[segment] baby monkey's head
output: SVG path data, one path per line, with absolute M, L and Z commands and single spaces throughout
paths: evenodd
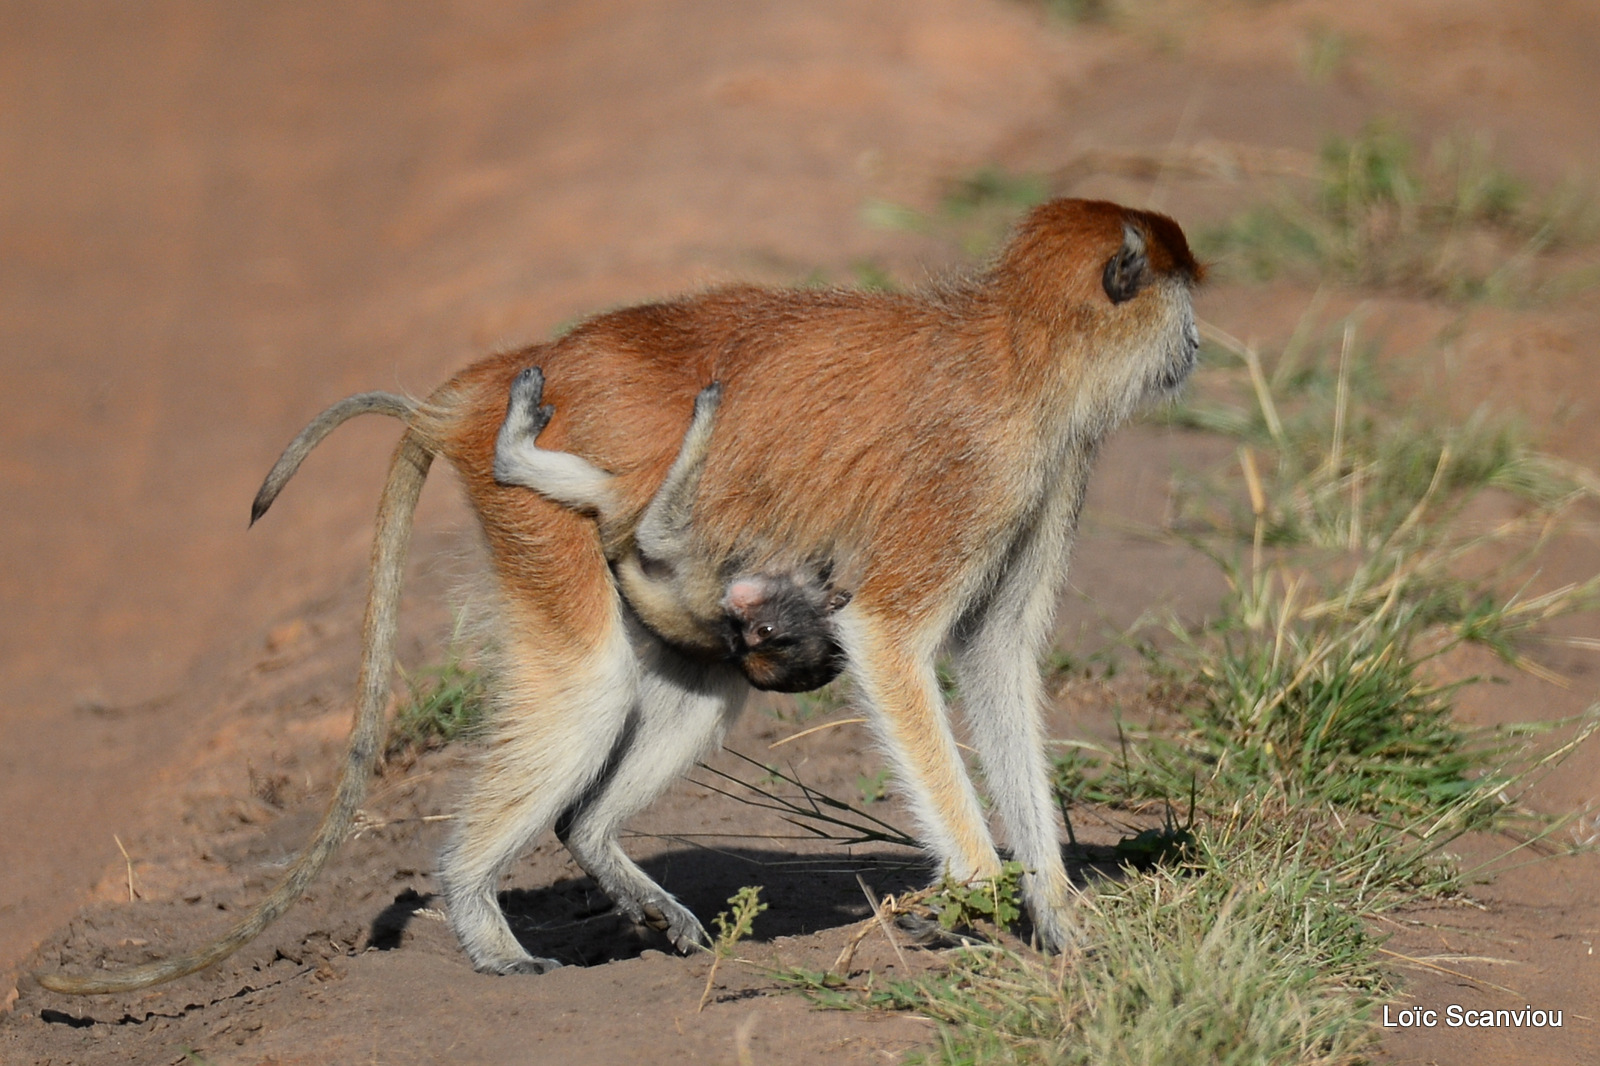
M 818 688 L 833 680 L 842 670 L 845 657 L 832 629 L 832 615 L 849 603 L 853 594 L 832 585 L 822 573 L 746 573 L 730 581 L 723 600 L 729 651 L 754 686 L 769 691 L 800 692 Z

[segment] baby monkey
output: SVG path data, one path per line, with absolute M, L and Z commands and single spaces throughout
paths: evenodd
M 535 440 L 553 416 L 554 406 L 542 404 L 543 373 L 529 366 L 513 380 L 506 416 L 498 435 L 493 468 L 496 482 L 530 488 L 560 504 L 597 515 L 603 549 L 625 598 L 644 623 L 671 644 L 702 657 L 733 660 L 756 688 L 785 692 L 807 691 L 823 686 L 839 675 L 845 659 L 831 627 L 831 616 L 851 601 L 852 593 L 832 584 L 832 564 L 771 570 L 725 569 L 698 547 L 690 522 L 722 387 L 714 382 L 697 395 L 692 419 L 664 481 L 634 524 L 621 506 L 613 475 L 575 454 L 538 448 Z

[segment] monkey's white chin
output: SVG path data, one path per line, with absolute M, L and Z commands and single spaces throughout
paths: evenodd
M 1158 369 L 1146 388 L 1145 401 L 1156 402 L 1172 399 L 1180 392 L 1196 365 L 1197 359 L 1197 347 L 1187 346 L 1172 361 Z

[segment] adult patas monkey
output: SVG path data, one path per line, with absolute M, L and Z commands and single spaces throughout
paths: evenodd
M 853 600 L 831 619 L 858 695 L 891 759 L 923 838 L 942 870 L 960 880 L 995 875 L 1000 860 L 950 729 L 933 662 L 941 647 L 952 649 L 964 711 L 1012 852 L 1025 868 L 1023 891 L 1041 941 L 1057 950 L 1075 943 L 1074 893 L 1064 869 L 1043 747 L 1039 668 L 1091 464 L 1102 439 L 1143 401 L 1171 393 L 1191 371 L 1198 342 L 1189 294 L 1203 274 L 1171 219 L 1102 202 L 1057 200 L 1033 210 L 986 272 L 914 294 L 731 289 L 600 315 L 553 343 L 493 357 L 466 369 L 411 413 L 380 506 L 358 723 L 340 792 L 312 844 L 281 887 L 217 944 L 194 955 L 91 981 L 46 977 L 48 986 L 76 992 L 132 987 L 197 969 L 240 945 L 289 904 L 344 833 L 375 754 L 411 509 L 434 454 L 456 465 L 485 531 L 501 599 L 502 661 L 493 736 L 440 863 L 451 923 L 477 968 L 496 973 L 541 972 L 556 963 L 530 954 L 513 936 L 494 898 L 499 877 L 527 843 L 551 824 L 579 862 L 630 917 L 664 929 L 680 949 L 705 940 L 700 922 L 620 851 L 618 828 L 720 738 L 748 691 L 731 665 L 687 660 L 642 626 L 617 594 L 593 521 L 530 490 L 496 483 L 491 464 L 512 381 L 527 365 L 541 366 L 555 415 L 540 440 L 612 472 L 620 506 L 642 512 L 671 463 L 696 393 L 715 380 L 724 389 L 692 516 L 697 550 L 759 569 L 765 554 L 844 560 L 859 576 Z

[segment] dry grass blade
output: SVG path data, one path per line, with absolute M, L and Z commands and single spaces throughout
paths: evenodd
M 1455 977 L 1477 985 L 1489 987 L 1517 998 L 1524 998 L 1523 994 L 1514 989 L 1457 970 L 1442 966 L 1422 958 L 1407 955 L 1380 947 L 1379 952 L 1384 955 L 1398 960 L 1407 965 Z M 1478 961 L 1508 965 L 1510 960 L 1490 959 L 1469 959 L 1469 957 L 1460 957 L 1456 961 Z
M 820 724 L 787 736 L 769 745 L 769 750 L 773 750 L 779 747 L 816 733 L 841 726 L 866 723 L 868 719 L 861 717 L 853 717 Z
M 732 749 L 724 748 L 726 752 L 761 770 L 766 774 L 799 789 L 803 798 L 801 802 L 703 763 L 698 764 L 700 769 L 739 787 L 749 794 L 740 794 L 704 781 L 698 783 L 716 793 L 747 805 L 776 812 L 783 816 L 783 820 L 819 838 L 845 845 L 884 843 L 922 850 L 923 845 L 891 824 L 853 805 L 813 788 L 793 776 L 784 773 Z
M 133 865 L 129 855 L 118 835 L 114 833 L 114 840 L 125 861 L 126 871 L 126 880 L 129 902 L 132 902 L 139 898 L 135 888 L 134 881 Z

